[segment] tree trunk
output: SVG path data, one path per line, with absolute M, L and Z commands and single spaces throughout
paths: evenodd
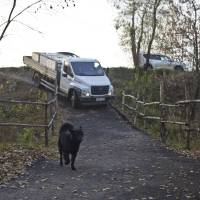
M 161 2 L 161 0 L 155 0 L 153 9 L 153 13 L 152 26 L 152 32 L 150 40 L 148 46 L 147 55 L 146 59 L 145 70 L 147 70 L 147 68 L 148 68 L 150 64 L 149 62 L 151 50 L 155 35 L 157 24 L 157 10 Z
M 194 10 L 195 16 L 194 23 L 193 23 L 194 39 L 194 47 L 195 63 L 195 68 L 198 73 L 199 71 L 199 53 L 198 38 L 198 33 L 197 28 L 198 30 L 197 25 L 197 9 L 193 1 L 192 0 L 192 5 Z
M 9 15 L 8 19 L 4 28 L 0 36 L 0 42 L 2 40 L 5 35 L 6 32 L 9 26 L 12 21 L 12 15 L 16 6 L 16 1 L 18 0 L 13 0 L 13 4 L 10 12 Z

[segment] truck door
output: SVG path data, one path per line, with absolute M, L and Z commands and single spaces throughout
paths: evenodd
M 68 94 L 69 88 L 70 88 L 70 84 L 73 80 L 73 74 L 71 68 L 69 64 L 64 64 L 64 66 L 62 70 L 61 71 L 61 76 L 60 85 L 60 89 L 63 93 Z

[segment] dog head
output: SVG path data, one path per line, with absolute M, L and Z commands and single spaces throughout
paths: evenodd
M 79 129 L 74 129 L 70 131 L 74 140 L 76 140 L 78 142 L 82 142 L 84 134 L 81 126 Z

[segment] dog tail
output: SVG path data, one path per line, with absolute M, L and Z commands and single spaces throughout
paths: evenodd
M 74 129 L 73 125 L 71 123 L 65 122 L 67 123 L 64 123 L 61 127 L 59 131 L 59 134 L 63 133 L 61 132 L 72 131 Z

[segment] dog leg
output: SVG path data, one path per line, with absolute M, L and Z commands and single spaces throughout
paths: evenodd
M 77 154 L 78 153 L 73 153 L 71 157 L 71 168 L 72 170 L 76 170 L 76 168 L 74 166 L 75 161 Z
M 69 154 L 68 153 L 64 153 L 65 165 L 68 165 L 70 163 Z
M 61 145 L 57 146 L 59 147 L 60 161 L 60 166 L 63 166 L 62 155 L 63 157 L 62 153 L 62 149 Z

